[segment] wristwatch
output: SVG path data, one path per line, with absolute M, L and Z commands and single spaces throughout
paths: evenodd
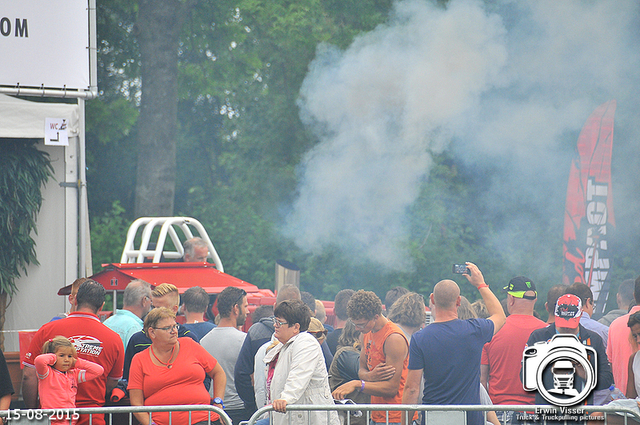
M 219 397 L 215 397 L 213 400 L 213 404 L 217 404 L 221 406 L 224 410 L 224 405 L 223 400 Z

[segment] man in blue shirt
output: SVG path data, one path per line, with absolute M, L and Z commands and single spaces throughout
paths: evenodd
M 151 289 L 150 284 L 140 279 L 137 279 L 130 282 L 125 289 L 123 301 L 123 309 L 118 310 L 103 323 L 121 336 L 125 350 L 132 335 L 142 330 L 144 318 L 151 308 Z
M 424 393 L 421 403 L 431 405 L 480 404 L 480 364 L 482 348 L 505 323 L 506 318 L 500 302 L 485 282 L 482 274 L 476 265 L 467 262 L 468 273 L 463 275 L 479 292 L 487 307 L 490 317 L 485 319 L 458 320 L 457 309 L 461 302 L 460 289 L 453 280 L 444 280 L 437 283 L 430 297 L 430 303 L 435 321 L 413 335 L 410 342 L 408 372 L 403 397 L 403 404 L 417 404 L 421 379 L 424 375 Z M 472 425 L 482 425 L 484 421 L 482 412 L 467 412 L 467 424 Z
M 212 322 L 206 321 L 205 316 L 206 311 L 209 306 L 209 296 L 204 289 L 198 286 L 195 286 L 188 289 L 182 294 L 181 301 L 182 301 L 181 308 L 182 312 L 185 316 L 186 322 L 183 327 L 193 332 L 199 341 L 210 331 L 217 326 Z

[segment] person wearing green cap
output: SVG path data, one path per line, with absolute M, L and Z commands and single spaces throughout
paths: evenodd
M 499 405 L 507 405 L 534 404 L 535 394 L 524 391 L 519 373 L 523 351 L 530 333 L 537 329 L 544 328 L 547 324 L 533 316 L 534 307 L 537 297 L 536 287 L 532 280 L 523 276 L 513 277 L 504 289 L 507 293 L 507 307 L 509 314 L 504 325 L 491 341 L 484 346 L 481 361 L 481 384 L 487 389 L 494 404 Z M 500 422 L 509 425 L 514 418 L 514 412 L 508 411 L 496 411 Z

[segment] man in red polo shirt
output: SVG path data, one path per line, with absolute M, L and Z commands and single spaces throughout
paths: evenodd
M 485 386 L 494 404 L 505 405 L 513 405 L 534 404 L 536 395 L 524 391 L 520 375 L 520 367 L 525 346 L 531 332 L 537 329 L 544 328 L 547 324 L 533 316 L 533 312 L 537 297 L 536 286 L 532 280 L 523 276 L 513 277 L 505 289 L 507 293 L 507 307 L 510 314 L 506 319 L 505 325 L 498 331 L 490 342 L 484 345 L 482 353 L 480 374 L 481 384 Z M 514 412 L 508 411 L 496 411 L 501 423 L 511 423 Z
M 24 362 L 23 379 L 23 395 L 26 408 L 35 408 L 39 407 L 38 398 L 38 383 L 34 363 L 35 358 L 40 354 L 44 342 L 58 335 L 66 336 L 76 347 L 78 357 L 101 365 L 104 369 L 104 374 L 96 379 L 79 384 L 76 400 L 76 407 L 104 407 L 106 394 L 110 393 L 122 376 L 124 357 L 124 349 L 119 335 L 101 323 L 97 315 L 104 303 L 106 292 L 102 285 L 92 280 L 88 280 L 81 284 L 76 295 L 77 305 L 76 311 L 69 314 L 67 318 L 50 322 L 42 326 L 34 336 Z M 104 415 L 94 414 L 92 418 L 92 423 L 98 425 L 105 425 Z M 78 425 L 89 424 L 89 415 L 81 415 Z

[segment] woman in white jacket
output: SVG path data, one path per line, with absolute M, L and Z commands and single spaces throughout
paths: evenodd
M 267 366 L 267 393 L 276 412 L 285 413 L 287 405 L 295 404 L 316 405 L 334 405 L 328 382 L 328 376 L 321 348 L 315 337 L 307 332 L 311 316 L 309 308 L 300 300 L 286 300 L 277 305 L 274 312 L 275 337 L 279 342 L 267 351 L 264 361 Z M 287 414 L 271 414 L 271 425 L 289 425 L 288 415 L 292 415 L 290 424 L 339 425 L 337 411 L 294 411 Z

